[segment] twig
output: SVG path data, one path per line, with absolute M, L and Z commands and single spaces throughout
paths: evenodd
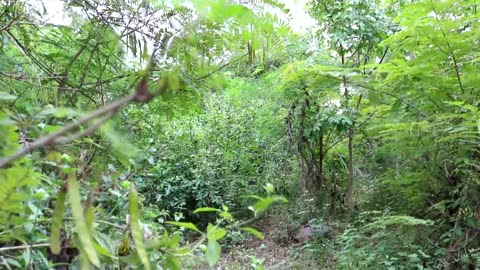
M 120 230 L 124 230 L 125 229 L 124 226 L 119 225 L 117 224 L 102 220 L 94 220 L 93 222 L 95 223 L 108 225 L 118 229 Z M 64 218 L 64 220 L 68 221 L 72 221 L 75 219 L 73 218 Z
M 1 260 L 2 260 L 2 264 L 8 269 L 6 270 L 13 270 L 11 268 L 3 256 L 0 256 Z
M 33 245 L 26 244 L 19 246 L 4 247 L 0 248 L 0 252 L 12 251 L 15 250 L 26 249 L 33 248 L 44 247 L 48 247 L 51 245 L 48 243 L 43 243 L 39 244 L 31 244 Z
M 246 53 L 236 59 L 227 63 L 226 63 L 215 70 L 205 75 L 194 79 L 196 81 L 198 81 L 206 78 L 221 70 L 226 67 L 238 61 L 248 55 L 248 53 Z
M 90 135 L 94 132 L 103 124 L 109 119 L 113 116 L 113 112 L 109 112 L 109 113 L 92 125 L 83 131 L 74 134 L 68 137 L 59 137 L 59 138 L 55 140 L 56 144 L 63 145 L 61 144 L 66 144 L 70 142 L 86 136 Z

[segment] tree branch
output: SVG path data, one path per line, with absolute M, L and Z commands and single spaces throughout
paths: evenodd
M 136 101 L 141 103 L 145 103 L 149 101 L 156 95 L 164 91 L 168 86 L 168 82 L 164 81 L 164 83 L 159 84 L 157 91 L 152 93 L 148 91 L 147 84 L 147 80 L 148 72 L 137 86 L 135 92 L 129 95 L 119 99 L 96 110 L 59 130 L 42 137 L 20 149 L 14 154 L 1 159 L 0 160 L 0 168 L 3 168 L 25 155 L 39 148 L 62 144 L 81 137 L 86 136 L 95 131 L 100 126 L 98 123 L 94 125 L 82 132 L 66 137 L 64 135 L 79 127 L 80 125 L 85 124 L 101 116 L 106 115 L 104 118 L 100 119 L 100 123 L 106 121 L 109 117 L 117 112 L 120 108 L 133 101 Z

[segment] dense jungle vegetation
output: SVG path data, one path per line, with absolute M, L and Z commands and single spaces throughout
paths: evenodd
M 153 0 L 72 0 L 66 1 L 0 0 L 0 269 L 406 269 L 480 269 L 480 18 L 477 0 L 312 0 L 304 3 L 305 18 L 294 17 L 288 8 L 303 1 Z M 294 26 L 303 24 L 309 15 L 315 23 L 299 32 Z M 53 22 L 51 17 L 61 14 L 62 20 Z

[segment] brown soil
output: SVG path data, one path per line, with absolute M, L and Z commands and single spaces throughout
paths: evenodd
M 252 264 L 252 258 L 263 259 L 263 264 L 265 269 L 274 270 L 299 269 L 322 269 L 318 267 L 310 265 L 306 266 L 305 262 L 299 261 L 298 254 L 294 251 L 301 246 L 292 242 L 286 243 L 280 243 L 276 241 L 281 233 L 277 227 L 275 222 L 270 218 L 265 218 L 253 226 L 265 235 L 264 241 L 250 236 L 243 244 L 236 246 L 223 254 L 221 259 L 217 268 L 218 270 L 223 269 L 228 270 L 253 269 Z

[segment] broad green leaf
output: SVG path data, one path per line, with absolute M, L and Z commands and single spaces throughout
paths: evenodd
M 201 232 L 193 223 L 187 222 L 189 223 L 185 222 L 168 221 L 166 223 L 177 226 L 193 230 L 201 233 Z
M 259 231 L 253 228 L 249 227 L 241 227 L 240 230 L 247 232 L 258 238 L 262 240 L 264 239 L 264 235 Z
M 212 267 L 217 263 L 220 258 L 221 251 L 221 247 L 217 241 L 213 239 L 209 239 L 207 245 L 206 251 L 206 255 L 207 263 L 208 263 L 210 267 Z
M 193 213 L 211 212 L 216 212 L 220 211 L 219 209 L 207 207 L 203 207 L 201 208 L 197 208 Z
M 65 203 L 67 192 L 67 187 L 65 184 L 60 190 L 58 196 L 55 206 L 52 218 L 51 230 L 50 235 L 50 249 L 53 254 L 59 254 L 61 249 L 61 241 L 60 236 L 63 223 L 63 218 L 65 207 Z
M 145 269 L 151 269 L 150 264 L 147 253 L 144 246 L 142 229 L 140 223 L 139 211 L 138 204 L 138 194 L 133 185 L 132 185 L 129 197 L 129 208 L 130 220 L 132 232 L 133 239 L 136 247 L 137 253 Z
M 227 233 L 227 232 L 225 229 L 216 227 L 209 223 L 207 227 L 207 238 L 210 240 L 219 240 L 223 238 Z
M 77 180 L 76 179 L 75 173 L 70 173 L 68 181 L 68 187 L 69 199 L 72 210 L 73 215 L 78 232 L 78 236 L 81 246 L 85 253 L 84 256 L 93 264 L 98 267 L 100 267 L 100 262 L 95 251 L 94 246 L 92 242 L 92 237 L 87 227 L 83 214 L 83 210 L 81 204 L 80 188 Z

